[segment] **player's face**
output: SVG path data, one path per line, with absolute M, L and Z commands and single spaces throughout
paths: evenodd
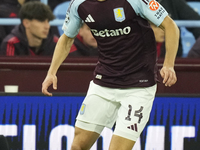
M 38 20 L 34 19 L 30 21 L 29 26 L 29 31 L 34 37 L 38 38 L 43 39 L 47 38 L 49 32 L 50 26 L 49 21 L 47 19 L 44 21 L 40 21 Z
M 152 29 L 153 29 L 156 41 L 157 42 L 164 42 L 165 38 L 164 32 L 161 28 L 154 26 L 156 25 L 151 25 Z
M 80 32 L 79 33 L 80 35 L 83 39 L 84 44 L 92 47 L 97 47 L 97 43 L 91 32 L 89 27 L 88 27 L 85 23 L 81 29 L 80 27 Z

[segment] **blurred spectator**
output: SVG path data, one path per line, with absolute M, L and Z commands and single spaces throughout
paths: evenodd
M 18 13 L 21 7 L 21 5 L 18 1 L 20 0 L 6 0 L 6 2 L 1 2 L 4 3 L 0 5 L 0 18 L 16 18 L 18 17 Z M 8 25 L 10 26 L 0 26 L 0 45 L 2 41 L 5 37 L 7 36 L 5 35 L 8 35 L 14 27 L 12 24 L 12 26 Z
M 0 18 L 19 18 L 19 15 L 18 14 L 22 5 L 27 2 L 32 1 L 39 1 L 41 0 L 0 0 L 1 1 L 2 1 L 2 4 L 0 6 Z M 12 29 L 16 26 L 14 25 L 0 25 L 0 46 L 1 44 L 1 43 L 6 36 L 11 33 Z M 58 37 L 59 35 L 59 33 L 57 27 L 51 27 L 52 32 L 54 32 Z
M 0 6 L 0 18 L 18 18 L 18 13 L 21 7 L 25 2 L 29 1 L 31 0 L 0 0 L 2 2 Z M 3 25 L 5 26 L 0 25 L 0 45 L 2 41 L 7 35 L 8 35 L 15 26 L 13 25 Z
M 165 45 L 166 44 L 163 44 L 165 39 L 165 35 L 163 30 L 152 23 L 150 21 L 150 24 L 153 30 L 155 36 L 157 51 L 157 57 L 159 57 L 163 55 L 163 49 Z
M 91 32 L 89 27 L 84 23 L 82 27 L 80 29 L 79 33 L 76 37 L 72 46 L 70 50 L 69 56 L 98 56 L 97 43 Z
M 50 32 L 49 31 L 50 28 L 49 21 L 53 20 L 55 16 L 53 14 L 49 6 L 46 5 L 38 1 L 31 1 L 33 2 L 28 2 L 24 4 L 20 10 L 19 15 L 19 16 L 21 20 L 21 24 L 15 27 L 12 31 L 3 41 L 1 45 L 1 49 L 0 54 L 3 55 L 11 56 L 20 55 L 33 55 L 31 56 L 38 55 L 52 55 L 56 44 L 58 39 L 58 37 L 54 35 Z
M 9 150 L 8 142 L 7 142 L 6 138 L 2 135 L 0 135 L 0 150 Z
M 173 20 L 200 20 L 200 17 L 197 12 L 193 10 L 194 9 L 190 7 L 185 0 L 156 0 L 166 9 Z M 187 28 L 187 30 L 191 32 L 194 36 L 196 40 L 200 35 L 200 28 L 194 27 L 196 28 Z M 182 47 L 181 38 L 179 42 L 179 47 L 177 55 L 177 57 L 181 57 L 182 55 L 183 50 Z
M 190 50 L 187 56 L 189 58 L 200 58 L 200 36 L 196 41 L 192 48 Z

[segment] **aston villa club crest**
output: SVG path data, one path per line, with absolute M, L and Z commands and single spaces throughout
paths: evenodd
M 121 6 L 120 8 L 116 8 L 112 11 L 114 11 L 115 20 L 118 22 L 121 22 L 125 20 L 125 15 L 124 10 Z

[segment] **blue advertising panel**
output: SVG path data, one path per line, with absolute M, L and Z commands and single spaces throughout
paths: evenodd
M 55 96 L 51 97 L 39 96 L 10 96 L 2 95 L 0 98 L 0 135 L 6 136 L 9 144 L 10 150 L 69 150 L 74 136 L 74 127 L 75 119 L 84 98 L 84 96 Z M 200 150 L 200 97 L 156 97 L 148 123 L 134 147 L 133 150 Z M 113 130 L 107 128 L 102 132 L 101 136 L 91 149 L 94 150 L 99 150 L 108 149 Z

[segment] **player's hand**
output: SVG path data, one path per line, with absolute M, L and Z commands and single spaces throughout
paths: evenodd
M 161 76 L 163 79 L 163 84 L 165 84 L 165 86 L 169 86 L 169 87 L 176 83 L 177 79 L 176 74 L 173 67 L 165 67 L 164 65 L 160 71 Z
M 53 96 L 51 95 L 53 94 L 48 92 L 48 88 L 52 83 L 53 85 L 53 89 L 56 90 L 57 88 L 57 77 L 54 75 L 50 75 L 48 74 L 42 84 L 42 93 L 47 96 Z

